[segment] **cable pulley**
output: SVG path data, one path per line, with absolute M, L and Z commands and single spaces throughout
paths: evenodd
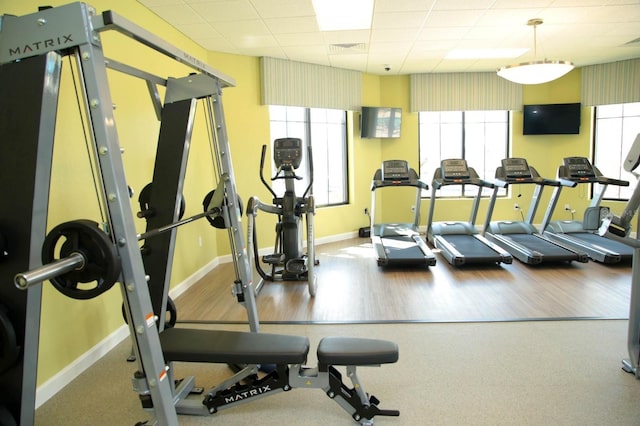
M 110 289 L 119 278 L 121 270 L 121 264 L 115 247 L 109 236 L 101 229 L 98 223 L 88 220 L 77 220 L 63 223 L 55 227 L 45 238 L 42 249 L 42 258 L 43 266 L 27 272 L 18 274 L 14 278 L 14 283 L 19 289 L 24 289 L 49 279 L 54 287 L 63 294 L 74 299 L 88 299 L 96 297 Z

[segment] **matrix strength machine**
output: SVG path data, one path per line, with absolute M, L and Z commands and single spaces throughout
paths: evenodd
M 419 233 L 421 190 L 428 190 L 428 185 L 420 180 L 415 170 L 409 168 L 407 160 L 387 160 L 383 162 L 382 167 L 375 172 L 371 187 L 372 194 L 371 205 L 371 240 L 377 254 L 377 260 L 378 266 L 397 265 L 407 264 L 432 266 L 436 264 L 436 257 L 423 240 Z M 378 224 L 375 222 L 376 190 L 383 188 L 397 188 L 399 187 L 416 187 L 416 194 L 413 223 L 382 223 Z
M 524 158 L 510 158 L 502 160 L 502 165 L 497 168 L 495 175 L 495 187 L 492 195 L 484 228 L 484 234 L 487 238 L 500 246 L 510 253 L 521 262 L 532 265 L 539 264 L 543 262 L 568 262 L 575 261 L 588 262 L 588 255 L 584 252 L 572 250 L 567 246 L 559 242 L 551 240 L 538 231 L 533 222 L 541 197 L 544 187 L 550 186 L 555 188 L 543 220 L 542 229 L 546 227 L 563 186 L 575 186 L 575 182 L 563 180 L 559 181 L 542 178 L 534 168 L 530 166 Z M 490 221 L 499 188 L 506 187 L 511 184 L 534 184 L 535 188 L 525 221 Z
M 325 337 L 317 347 L 318 367 L 304 367 L 309 348 L 307 337 L 260 333 L 248 255 L 243 241 L 241 217 L 222 102 L 222 88 L 232 87 L 235 81 L 110 10 L 100 13 L 85 3 L 73 3 L 20 16 L 2 15 L 0 29 L 0 170 L 4 176 L 19 176 L 19 179 L 0 179 L 0 192 L 9 202 L 0 203 L 0 344 L 0 424 L 34 425 L 42 282 L 47 280 L 64 295 L 80 300 L 99 296 L 117 284 L 122 294 L 137 365 L 131 381 L 144 409 L 153 417 L 137 424 L 178 426 L 178 414 L 211 415 L 223 409 L 297 387 L 321 389 L 361 425 L 371 425 L 375 415 L 398 415 L 398 411 L 379 410 L 377 398 L 366 393 L 356 373 L 356 366 L 375 366 L 398 361 L 398 345 L 389 341 L 343 337 Z M 161 124 L 157 155 L 167 156 L 156 164 L 153 187 L 145 217 L 177 219 L 180 215 L 181 193 L 196 105 L 203 103 L 218 183 L 202 214 L 151 228 L 148 220 L 146 233 L 137 234 L 114 113 L 107 68 L 144 80 Z M 165 316 L 166 298 L 152 300 L 155 293 L 166 295 L 170 266 L 156 270 L 151 263 L 172 262 L 176 227 L 202 217 L 221 220 L 229 233 L 236 278 L 232 286 L 234 296 L 247 310 L 251 331 L 241 332 L 175 327 L 162 330 L 155 322 Z M 46 234 L 54 139 L 64 144 L 68 138 L 55 138 L 63 59 L 68 55 L 70 66 L 78 66 L 78 101 L 85 109 L 88 159 L 94 167 L 97 201 L 101 211 L 100 223 L 86 218 L 59 224 Z M 101 32 L 115 30 L 131 41 L 184 65 L 185 76 L 163 78 L 103 56 Z M 193 377 L 175 380 L 173 361 L 246 365 L 243 370 L 201 395 L 188 397 L 195 390 Z M 145 264 L 140 243 L 163 235 L 170 235 L 165 244 L 154 246 L 155 255 Z M 259 379 L 258 365 L 273 364 L 275 369 Z M 338 368 L 344 367 L 353 387 L 344 383 Z M 182 155 L 171 155 L 165 144 L 175 145 Z M 167 182 L 159 178 L 168 167 Z M 162 102 L 158 85 L 165 87 Z
M 295 181 L 303 178 L 295 173 L 300 166 L 303 156 L 303 144 L 300 138 L 283 138 L 274 140 L 273 157 L 277 170 L 271 181 L 284 180 L 285 190 L 282 196 L 278 196 L 264 178 L 263 172 L 267 147 L 263 145 L 260 166 L 260 179 L 273 196 L 272 204 L 264 204 L 255 196 L 249 200 L 247 209 L 248 225 L 248 238 L 249 252 L 253 251 L 255 267 L 261 278 L 256 287 L 256 294 L 260 291 L 265 281 L 287 280 L 294 281 L 307 281 L 310 295 L 315 297 L 317 288 L 317 278 L 313 271 L 318 262 L 315 259 L 314 226 L 315 202 L 312 194 L 313 176 L 313 164 L 311 146 L 307 147 L 307 161 L 310 173 L 309 182 L 302 196 L 298 197 L 295 191 Z M 262 261 L 271 267 L 271 273 L 265 272 L 261 266 L 255 222 L 258 210 L 277 215 L 275 248 L 273 253 L 262 257 Z M 303 253 L 302 224 L 303 215 L 306 223 L 307 254 Z
M 598 184 L 600 188 L 594 188 L 594 194 L 589 206 L 585 211 L 583 221 L 566 220 L 550 222 L 545 231 L 545 235 L 553 240 L 561 242 L 574 249 L 586 252 L 592 260 L 607 264 L 630 261 L 633 255 L 633 248 L 626 244 L 601 236 L 597 232 L 602 220 L 609 213 L 608 208 L 599 206 L 606 190 L 609 185 L 628 186 L 629 182 L 603 176 L 599 169 L 595 166 L 585 157 L 568 157 L 563 159 L 563 163 L 558 169 L 558 178 L 574 182 L 578 185 L 583 184 Z
M 440 254 L 451 264 L 455 266 L 476 263 L 512 263 L 512 256 L 498 245 L 493 243 L 480 234 L 476 228 L 475 223 L 482 194 L 483 188 L 494 188 L 493 184 L 480 178 L 475 170 L 467 165 L 466 159 L 446 159 L 441 161 L 441 167 L 436 170 L 433 178 L 428 221 L 427 236 L 428 241 L 436 248 L 440 250 Z M 437 190 L 449 185 L 469 185 L 477 187 L 477 194 L 474 199 L 469 221 L 465 222 L 454 221 L 442 222 L 433 222 Z

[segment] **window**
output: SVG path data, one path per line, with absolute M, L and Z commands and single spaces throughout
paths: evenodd
M 604 195 L 605 199 L 620 200 L 628 200 L 634 190 L 636 180 L 635 176 L 623 170 L 623 162 L 636 136 L 640 131 L 640 102 L 632 103 L 597 106 L 595 112 L 594 152 L 593 163 L 605 176 L 630 181 L 629 187 L 608 186 Z
M 271 134 L 271 141 L 285 137 L 294 137 L 302 139 L 304 147 L 310 142 L 312 148 L 314 177 L 313 184 L 313 193 L 316 205 L 321 206 L 344 204 L 348 202 L 347 147 L 346 112 L 341 110 L 280 106 L 270 106 Z M 296 194 L 301 197 L 309 183 L 308 178 L 306 151 L 305 156 L 296 173 L 305 179 L 296 182 Z M 273 186 L 275 193 L 280 194 L 284 192 L 284 183 L 280 181 L 274 181 Z
M 419 139 L 420 175 L 422 180 L 431 185 L 434 174 L 442 159 L 455 158 L 461 158 L 466 159 L 469 166 L 474 168 L 481 178 L 491 181 L 494 177 L 496 168 L 500 166 L 502 158 L 508 158 L 509 134 L 509 111 L 446 111 L 442 112 L 419 112 Z M 463 196 L 476 196 L 478 187 L 468 185 L 464 186 L 444 186 L 438 193 L 440 196 L 458 197 Z M 483 195 L 490 195 L 492 190 L 484 189 Z M 501 188 L 499 195 L 506 195 L 506 190 Z

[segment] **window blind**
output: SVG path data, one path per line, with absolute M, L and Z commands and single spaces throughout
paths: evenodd
M 581 99 L 583 106 L 591 106 L 626 103 L 636 102 L 640 102 L 640 58 L 627 60 L 609 63 L 585 66 L 581 68 L 582 78 L 581 95 Z
M 260 62 L 261 66 L 261 101 L 263 105 L 301 106 L 302 107 L 347 110 L 359 110 L 361 102 L 361 89 L 362 81 L 360 72 L 307 63 L 279 59 L 267 57 L 262 57 Z
M 446 73 L 412 74 L 410 78 L 410 107 L 412 112 L 429 111 L 461 111 L 484 110 L 522 110 L 522 86 L 508 81 L 497 76 L 496 72 L 466 72 L 464 73 Z

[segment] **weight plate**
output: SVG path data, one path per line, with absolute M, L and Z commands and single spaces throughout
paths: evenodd
M 225 223 L 224 216 L 220 214 L 213 216 L 206 216 L 207 219 L 212 226 L 219 229 L 225 229 L 228 227 Z M 203 200 L 203 211 L 206 212 L 209 210 L 209 205 L 214 195 L 215 191 L 214 189 L 207 194 Z M 238 204 L 240 212 L 241 217 L 243 213 L 243 207 L 242 200 L 238 194 Z M 227 206 L 227 198 L 225 197 L 223 204 L 223 206 Z
M 1 232 L 0 235 L 0 260 L 8 256 L 8 252 L 6 244 L 6 239 L 5 239 L 3 234 Z
M 150 202 L 152 183 L 149 183 L 142 189 L 139 195 L 138 199 L 141 211 L 144 212 L 152 208 Z M 182 219 L 185 213 L 186 207 L 186 203 L 183 194 L 181 194 L 180 199 L 180 206 L 179 211 L 178 220 Z
M 52 229 L 45 239 L 42 250 L 42 259 L 45 264 L 67 257 L 74 253 L 78 253 L 82 255 L 85 261 L 84 266 L 56 277 L 50 280 L 56 289 L 67 296 L 76 299 L 88 299 L 96 297 L 110 289 L 120 277 L 121 265 L 115 246 L 107 234 L 101 230 L 98 223 L 88 220 L 76 220 L 61 224 Z
M 4 307 L 0 305 L 0 375 L 13 366 L 19 357 L 20 351 L 20 347 L 18 346 L 14 327 L 7 315 Z
M 177 309 L 174 301 L 169 297 L 168 296 L 167 302 L 166 313 L 168 317 L 165 321 L 165 329 L 173 328 L 175 326 L 177 319 Z
M 18 425 L 15 419 L 11 413 L 8 408 L 2 405 L 1 407 L 0 405 L 0 425 L 5 426 L 16 426 Z

